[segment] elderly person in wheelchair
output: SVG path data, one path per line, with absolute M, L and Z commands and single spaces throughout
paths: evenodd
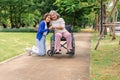
M 61 19 L 59 15 L 56 11 L 53 10 L 51 11 L 50 12 L 51 17 L 52 21 L 51 19 L 51 24 L 54 29 L 54 36 L 51 38 L 54 39 L 54 42 L 51 42 L 51 49 L 53 50 L 54 48 L 54 53 L 52 50 L 51 55 L 52 53 L 59 54 L 60 54 L 61 49 L 61 45 L 60 42 L 62 38 L 65 38 L 67 44 L 67 48 L 65 49 L 67 49 L 67 53 L 65 54 L 73 54 L 72 49 L 73 51 L 72 42 L 72 36 L 70 32 L 69 33 L 67 29 L 66 31 L 65 24 L 65 22 L 62 17 Z M 53 41 L 52 39 L 51 41 Z M 52 45 L 53 44 L 55 45 Z

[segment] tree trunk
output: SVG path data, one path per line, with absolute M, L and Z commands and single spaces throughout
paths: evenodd
M 73 16 L 72 26 L 75 26 L 75 13 L 74 11 Z
M 110 18 L 111 16 L 114 12 L 117 4 L 119 0 L 113 0 L 113 7 L 110 13 L 106 19 L 105 23 L 106 21 L 106 23 L 110 23 Z M 110 36 L 111 34 L 113 38 L 111 39 L 115 39 L 115 28 L 112 27 L 114 26 L 110 26 L 109 28 L 110 32 Z
M 11 28 L 14 28 L 13 18 L 12 14 L 13 16 L 12 11 L 12 6 L 10 4 L 10 18 Z
M 117 16 L 116 18 L 117 14 L 117 8 L 115 6 L 113 14 L 113 23 L 116 22 L 117 22 Z M 112 29 L 113 33 L 112 31 L 112 40 L 116 39 L 115 32 L 115 26 L 113 26 Z M 114 6 L 116 1 L 117 2 L 116 0 L 113 0 L 113 1 Z
M 114 0 L 117 2 L 115 2 L 112 10 L 107 18 L 105 22 L 109 23 L 107 22 L 110 21 L 110 18 L 113 12 L 118 1 L 119 0 Z M 99 45 L 100 42 L 104 34 L 105 27 L 103 27 L 103 30 L 101 34 L 95 47 L 95 51 Z M 120 41 L 119 40 L 119 42 L 120 42 Z
M 110 20 L 110 18 L 114 11 L 117 4 L 119 0 L 115 0 L 115 3 L 114 2 L 113 7 L 110 13 L 106 19 L 105 23 L 106 22 L 109 22 Z M 113 1 L 114 1 L 114 0 L 113 0 Z
M 95 47 L 95 49 L 96 51 L 98 47 L 101 40 L 104 35 L 104 32 L 105 28 L 104 26 L 101 34 L 102 35 L 100 35 L 97 43 Z
M 3 28 L 7 28 L 7 25 L 3 23 L 2 22 Z
M 104 3 L 103 8 L 103 23 L 105 23 L 106 17 L 106 5 Z M 105 27 L 104 34 L 105 35 L 107 35 L 107 28 L 104 24 L 103 27 Z
M 99 20 L 100 16 L 99 18 L 100 15 L 96 15 L 95 20 L 95 26 L 94 27 L 95 31 L 98 31 L 99 33 Z

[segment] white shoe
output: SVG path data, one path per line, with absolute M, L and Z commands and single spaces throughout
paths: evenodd
M 29 48 L 26 48 L 26 54 L 27 52 L 28 56 L 31 56 L 32 52 L 33 51 Z

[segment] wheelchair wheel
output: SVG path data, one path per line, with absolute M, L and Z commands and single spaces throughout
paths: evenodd
M 75 53 L 75 48 L 74 46 L 72 52 L 73 54 L 72 55 L 76 54 Z
M 73 38 L 72 41 L 72 54 L 70 54 L 70 56 L 74 56 L 75 54 L 75 40 L 73 34 L 72 37 Z
M 53 56 L 53 51 L 52 50 L 48 50 L 47 52 L 48 56 Z

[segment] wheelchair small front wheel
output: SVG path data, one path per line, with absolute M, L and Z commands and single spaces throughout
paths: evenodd
M 47 51 L 48 56 L 52 56 L 53 54 L 54 53 L 50 50 Z
M 73 57 L 74 55 L 74 53 L 69 54 L 70 57 Z
M 68 55 L 71 57 L 72 57 L 76 54 L 75 53 L 73 49 L 71 54 Z

